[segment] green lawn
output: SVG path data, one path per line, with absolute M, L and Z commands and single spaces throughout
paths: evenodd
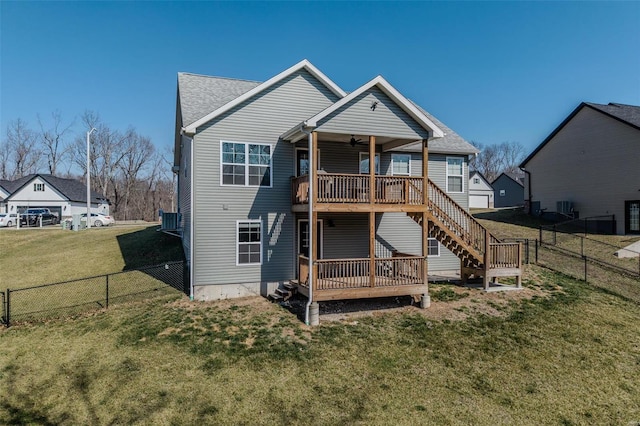
M 0 292 L 7 288 L 16 289 L 46 283 L 64 281 L 91 276 L 111 273 L 172 260 L 182 260 L 182 249 L 178 238 L 157 232 L 158 226 L 143 225 L 107 228 L 95 228 L 85 231 L 76 232 L 59 229 L 0 229 L 0 240 L 2 244 L 0 251 Z
M 537 266 L 528 266 L 524 292 L 499 295 L 441 285 L 432 287 L 433 303 L 427 311 L 412 307 L 336 322 L 324 321 L 316 328 L 305 327 L 293 313 L 259 298 L 202 303 L 172 296 L 118 306 L 72 319 L 0 329 L 0 424 L 169 424 L 413 425 L 420 424 L 529 425 L 636 424 L 640 421 L 640 304 Z M 459 298 L 493 310 L 462 308 Z

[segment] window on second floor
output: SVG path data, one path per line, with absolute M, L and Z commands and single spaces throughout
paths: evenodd
M 43 192 L 45 191 L 45 187 L 44 183 L 34 183 L 34 191 L 37 192 Z
M 259 186 L 272 187 L 272 146 L 268 144 L 228 142 L 221 142 L 221 184 L 226 185 L 249 186 Z
M 464 192 L 463 183 L 463 159 L 458 157 L 447 157 L 447 187 L 446 191 L 450 193 L 460 193 Z
M 480 182 L 479 178 L 474 178 L 473 181 L 474 184 L 479 184 Z
M 369 154 L 364 152 L 360 152 L 359 173 L 362 174 L 368 174 L 370 169 L 369 168 Z M 380 174 L 380 154 L 376 153 L 375 156 L 375 174 Z
M 506 191 L 503 189 L 502 188 L 499 192 L 500 196 L 504 196 L 506 195 Z
M 395 175 L 407 175 L 407 176 L 411 175 L 411 158 L 410 154 L 392 154 L 391 158 L 392 164 L 392 174 Z

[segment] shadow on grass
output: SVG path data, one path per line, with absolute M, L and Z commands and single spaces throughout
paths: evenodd
M 473 213 L 474 218 L 479 219 L 505 223 L 527 227 L 537 229 L 542 225 L 550 225 L 554 223 L 532 215 L 525 213 L 522 208 L 517 208 L 513 209 L 506 209 L 487 211 L 481 211 Z
M 186 294 L 188 285 L 186 265 L 181 240 L 177 237 L 168 235 L 158 231 L 158 226 L 151 226 L 134 232 L 118 235 L 117 239 L 125 265 L 122 271 L 137 270 Z M 163 266 L 154 266 L 162 263 L 166 264 Z
M 124 271 L 151 265 L 156 265 L 163 262 L 181 261 L 185 260 L 180 239 L 158 231 L 158 226 L 151 226 L 134 232 L 118 235 L 117 239 L 124 262 L 125 262 Z

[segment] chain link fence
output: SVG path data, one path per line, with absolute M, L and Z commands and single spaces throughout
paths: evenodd
M 18 289 L 7 289 L 2 293 L 2 321 L 7 326 L 14 322 L 52 319 L 108 307 L 113 304 L 144 299 L 179 292 L 185 293 L 185 263 L 178 261 L 115 273 Z

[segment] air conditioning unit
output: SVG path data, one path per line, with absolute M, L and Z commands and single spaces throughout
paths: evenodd
M 573 212 L 573 203 L 570 201 L 557 201 L 557 207 L 556 211 L 563 214 L 568 215 L 572 214 Z

